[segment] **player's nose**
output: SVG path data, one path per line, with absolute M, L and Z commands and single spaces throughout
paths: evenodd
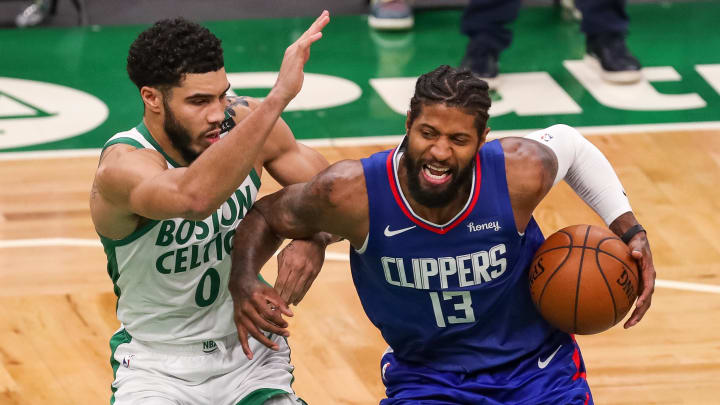
M 225 106 L 223 102 L 217 101 L 213 105 L 208 115 L 207 119 L 210 124 L 218 125 L 224 120 L 225 116 Z
M 431 156 L 436 160 L 440 162 L 447 160 L 452 154 L 451 145 L 445 137 L 438 137 L 432 145 L 430 149 Z

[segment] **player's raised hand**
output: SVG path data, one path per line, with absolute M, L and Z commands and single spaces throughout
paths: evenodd
M 322 37 L 322 30 L 330 20 L 329 13 L 326 9 L 305 32 L 291 45 L 286 49 L 275 86 L 271 92 L 276 94 L 286 102 L 288 102 L 298 94 L 302 87 L 304 75 L 303 71 L 305 64 L 309 58 L 311 45 Z
M 281 315 L 293 316 L 292 312 L 277 292 L 271 287 L 257 279 L 248 283 L 230 288 L 234 307 L 234 320 L 238 333 L 238 337 L 244 352 L 248 359 L 252 359 L 253 355 L 249 345 L 248 336 L 252 336 L 261 343 L 273 350 L 278 350 L 278 346 L 262 332 L 266 331 L 287 337 L 289 333 L 286 329 L 288 325 Z
M 656 274 L 653 263 L 651 250 L 645 232 L 640 232 L 633 237 L 628 244 L 630 248 L 632 257 L 639 263 L 641 287 L 636 303 L 636 307 L 629 319 L 624 323 L 624 328 L 629 328 L 637 324 L 643 317 L 650 307 L 655 284 Z

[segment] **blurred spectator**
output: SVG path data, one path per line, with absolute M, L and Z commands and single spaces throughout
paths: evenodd
M 586 50 L 585 61 L 597 71 L 604 80 L 617 83 L 631 83 L 642 79 L 640 62 L 628 50 L 625 40 L 628 29 L 628 17 L 625 10 L 626 0 L 575 0 L 575 5 L 582 16 L 581 29 L 586 37 Z M 461 66 L 469 68 L 487 80 L 492 87 L 496 87 L 498 83 L 494 80 L 498 75 L 498 60 L 500 53 L 510 45 L 513 33 L 505 26 L 515 20 L 521 5 L 521 0 L 470 0 L 463 17 L 461 29 L 470 39 Z
M 370 14 L 368 20 L 369 25 L 376 30 L 407 30 L 413 28 L 414 20 L 411 6 L 407 0 L 371 0 L 370 9 Z
M 36 26 L 47 20 L 50 16 L 55 15 L 57 7 L 57 0 L 36 0 L 28 6 L 18 15 L 17 15 L 15 20 L 17 27 L 24 28 L 22 27 Z

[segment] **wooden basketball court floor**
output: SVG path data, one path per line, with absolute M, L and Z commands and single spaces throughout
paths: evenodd
M 588 369 L 588 379 L 597 404 L 720 404 L 720 163 L 720 130 L 688 131 L 595 135 L 587 137 L 609 157 L 626 188 L 638 217 L 648 231 L 659 280 L 650 311 L 639 325 L 627 331 L 618 326 L 598 335 L 578 337 Z M 110 396 L 109 338 L 119 326 L 115 316 L 115 299 L 105 267 L 106 262 L 89 217 L 88 193 L 98 157 L 73 157 L 0 159 L 0 180 L 0 404 L 107 404 Z M 376 404 L 384 392 L 379 375 L 379 359 L 386 346 L 362 311 L 350 278 L 346 244 L 331 247 L 323 271 L 305 299 L 296 309 L 291 325 L 292 359 L 296 367 L 294 389 L 311 404 Z M 545 234 L 574 223 L 601 223 L 564 183 L 556 187 L 535 213 Z M 330 161 L 361 157 L 393 145 L 319 149 Z M 264 175 L 262 193 L 277 190 L 277 185 Z M 262 272 L 269 279 L 274 280 L 275 264 L 271 261 Z

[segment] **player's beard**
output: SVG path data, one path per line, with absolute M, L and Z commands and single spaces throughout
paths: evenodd
M 174 148 L 179 151 L 181 155 L 188 165 L 194 161 L 200 154 L 191 148 L 192 140 L 192 136 L 189 130 L 182 125 L 175 117 L 170 107 L 163 98 L 163 102 L 165 110 L 165 118 L 163 123 L 163 127 L 165 132 L 169 138 Z
M 413 159 L 406 149 L 406 152 L 403 161 L 406 169 L 408 182 L 408 187 L 411 197 L 416 201 L 422 205 L 431 208 L 435 208 L 447 205 L 462 192 L 470 189 L 471 176 L 474 166 L 472 161 L 465 167 L 459 170 L 455 168 L 450 170 L 452 177 L 451 181 L 435 190 L 423 188 L 420 183 L 421 170 L 428 161 L 422 161 L 419 159 Z

